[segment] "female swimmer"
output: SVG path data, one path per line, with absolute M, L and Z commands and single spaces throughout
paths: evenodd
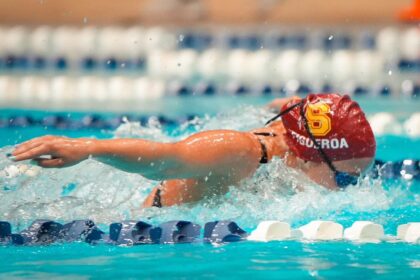
M 289 167 L 301 170 L 313 181 L 330 189 L 343 188 L 356 182 L 361 173 L 369 167 L 374 158 L 376 146 L 372 130 L 360 106 L 348 97 L 335 94 L 310 94 L 304 100 L 297 97 L 275 100 L 270 106 L 281 110 L 280 114 L 268 122 L 265 127 L 247 132 L 227 130 L 217 130 L 200 132 L 176 143 L 162 143 L 139 139 L 115 139 L 107 140 L 83 139 L 49 136 L 32 139 L 17 146 L 10 156 L 13 161 L 35 160 L 39 166 L 47 168 L 60 168 L 74 165 L 86 159 L 91 158 L 125 171 L 140 174 L 149 179 L 162 181 L 143 202 L 144 207 L 154 206 L 159 207 L 198 201 L 207 196 L 227 193 L 230 185 L 236 185 L 242 180 L 251 177 L 260 165 L 268 162 L 274 157 L 281 157 Z M 52 158 L 41 157 L 47 155 Z

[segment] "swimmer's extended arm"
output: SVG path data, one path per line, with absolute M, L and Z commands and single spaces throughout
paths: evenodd
M 13 152 L 13 159 L 17 161 L 35 159 L 41 167 L 64 167 L 73 165 L 90 157 L 94 158 L 102 162 L 128 172 L 138 173 L 150 179 L 161 180 L 176 178 L 202 178 L 209 175 L 225 177 L 226 181 L 238 181 L 250 175 L 256 170 L 261 154 L 260 146 L 255 137 L 251 133 L 223 130 L 203 132 L 193 135 L 182 141 L 174 143 L 162 143 L 139 139 L 116 139 L 106 140 L 84 139 L 75 139 L 63 137 L 47 136 L 33 139 L 18 146 Z M 39 159 L 43 155 L 51 155 L 53 159 Z

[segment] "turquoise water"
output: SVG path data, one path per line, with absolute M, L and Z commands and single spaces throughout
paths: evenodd
M 48 278 L 59 279 L 118 279 L 122 278 L 141 279 L 163 279 L 167 278 L 186 279 L 247 279 L 251 277 L 258 279 L 358 279 L 362 276 L 366 279 L 418 279 L 420 273 L 419 250 L 418 245 L 396 244 L 377 244 L 357 245 L 343 242 L 321 243 L 287 242 L 256 243 L 246 242 L 229 244 L 219 247 L 208 245 L 179 245 L 127 247 L 91 246 L 84 244 L 72 244 L 33 248 L 28 247 L 16 248 L 0 248 L 0 255 L 8 262 L 0 267 L 0 277 L 16 279 L 24 277 L 42 279 Z
M 211 199 L 195 205 L 158 209 L 140 210 L 139 205 L 155 183 L 133 174 L 126 174 L 92 161 L 87 161 L 77 166 L 59 170 L 43 170 L 33 178 L 21 177 L 10 179 L 1 179 L 0 184 L 8 189 L 0 189 L 0 220 L 10 220 L 16 230 L 22 229 L 31 221 L 38 218 L 47 218 L 62 221 L 85 218 L 95 219 L 105 231 L 108 223 L 125 219 L 143 219 L 155 224 L 174 219 L 186 219 L 202 224 L 208 221 L 219 219 L 232 219 L 248 231 L 254 229 L 259 221 L 266 219 L 284 220 L 296 227 L 315 219 L 335 220 L 347 228 L 356 220 L 370 220 L 384 225 L 386 235 L 395 235 L 398 224 L 420 220 L 420 184 L 398 180 L 391 181 L 367 179 L 343 192 L 328 192 L 310 184 L 277 161 L 261 168 L 253 179 L 233 189 L 224 197 Z M 168 245 L 155 245 L 131 247 L 118 247 L 103 245 L 91 246 L 83 243 L 28 247 L 0 247 L 0 279 L 15 279 L 27 277 L 36 279 L 55 278 L 61 279 L 156 278 L 228 278 L 232 279 L 252 277 L 268 279 L 351 279 L 363 277 L 370 279 L 418 279 L 420 275 L 420 246 L 401 243 L 357 244 L 345 241 L 335 242 L 311 242 L 285 241 L 265 243 L 244 242 L 217 246 L 198 244 Z M 248 129 L 262 124 L 270 113 L 251 104 L 262 105 L 266 100 L 262 98 L 243 99 L 242 105 L 237 99 L 228 98 L 219 100 L 193 100 L 193 105 L 181 106 L 185 99 L 172 100 L 179 106 L 167 113 L 171 115 L 194 113 L 209 114 L 190 123 L 176 127 L 161 127 L 152 121 L 147 127 L 128 122 L 114 131 L 100 131 L 93 129 L 85 129 L 76 131 L 48 129 L 39 126 L 15 129 L 1 128 L 0 150 L 0 170 L 11 164 L 3 155 L 16 143 L 38 135 L 51 134 L 67 135 L 74 137 L 142 137 L 164 141 L 173 141 L 196 131 L 215 128 Z M 377 138 L 378 148 L 377 158 L 385 160 L 399 160 L 407 158 L 420 158 L 420 138 L 410 138 L 405 135 L 386 135 Z M 418 109 L 418 103 L 392 100 L 362 100 L 361 104 L 369 114 L 384 111 L 391 112 L 402 121 Z M 0 110 L 0 116 L 15 114 L 42 116 L 44 112 L 9 110 Z M 290 185 L 297 181 L 309 188 L 305 192 L 295 193 L 290 190 Z M 149 114 L 166 113 L 160 106 Z M 225 113 L 218 115 L 208 107 L 217 108 Z M 83 113 L 70 112 L 72 118 L 79 118 Z

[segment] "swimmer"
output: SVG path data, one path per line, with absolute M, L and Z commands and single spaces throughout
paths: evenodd
M 57 168 L 72 166 L 86 159 L 91 158 L 124 171 L 139 174 L 149 179 L 162 181 L 152 191 L 143 203 L 143 207 L 161 207 L 196 202 L 206 197 L 225 194 L 230 186 L 235 185 L 253 175 L 260 165 L 270 162 L 273 157 L 281 157 L 288 166 L 302 171 L 309 179 L 329 189 L 340 189 L 357 182 L 358 178 L 371 164 L 374 160 L 376 145 L 372 130 L 361 108 L 346 95 L 330 94 L 311 94 L 304 98 L 294 97 L 274 100 L 269 106 L 280 112 L 277 116 L 268 121 L 265 127 L 246 132 L 227 130 L 216 130 L 199 132 L 181 141 L 173 143 L 162 143 L 140 139 L 118 139 L 100 140 L 83 138 L 75 139 L 65 137 L 47 136 L 32 139 L 17 146 L 10 156 L 13 161 L 34 160 L 40 167 Z

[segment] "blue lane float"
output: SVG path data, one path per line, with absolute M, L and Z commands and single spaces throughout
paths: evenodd
M 149 224 L 141 221 L 124 221 L 116 223 L 112 223 L 109 228 L 109 241 L 116 245 L 132 245 L 149 244 L 158 243 L 158 237 L 160 233 L 160 229 L 156 228 Z
M 59 238 L 67 242 L 79 241 L 83 241 L 89 243 L 96 243 L 101 241 L 105 237 L 105 233 L 96 227 L 95 223 L 90 220 L 76 220 L 71 222 L 64 225 L 61 230 L 59 234 Z
M 209 222 L 205 224 L 204 231 L 204 237 L 203 241 L 207 243 L 216 243 L 235 242 L 243 240 L 248 236 L 247 232 L 240 228 L 235 222 L 227 220 L 228 221 L 219 221 Z
M 26 229 L 20 232 L 19 234 L 22 238 L 23 244 L 34 245 L 44 245 L 53 243 L 59 240 L 60 235 L 63 225 L 54 221 L 48 220 L 36 220 Z
M 191 243 L 195 241 L 199 238 L 200 234 L 201 226 L 197 224 L 192 223 L 188 221 L 171 221 L 160 224 L 159 228 L 161 229 L 160 234 L 158 239 L 160 244 L 183 243 Z
M 0 245 L 24 245 L 28 246 L 39 245 L 48 245 L 54 243 L 85 242 L 91 244 L 104 244 L 126 246 L 153 244 L 172 244 L 204 242 L 205 243 L 225 243 L 243 240 L 248 234 L 234 222 L 230 221 L 212 222 L 206 224 L 204 232 L 204 238 L 201 237 L 201 226 L 195 223 L 188 221 L 178 220 L 165 222 L 156 227 L 143 221 L 125 221 L 109 224 L 109 234 L 108 234 L 99 229 L 92 220 L 76 220 L 69 223 L 63 224 L 50 220 L 36 220 L 26 229 L 16 234 L 12 234 L 12 228 L 10 223 L 6 221 L 0 221 Z

